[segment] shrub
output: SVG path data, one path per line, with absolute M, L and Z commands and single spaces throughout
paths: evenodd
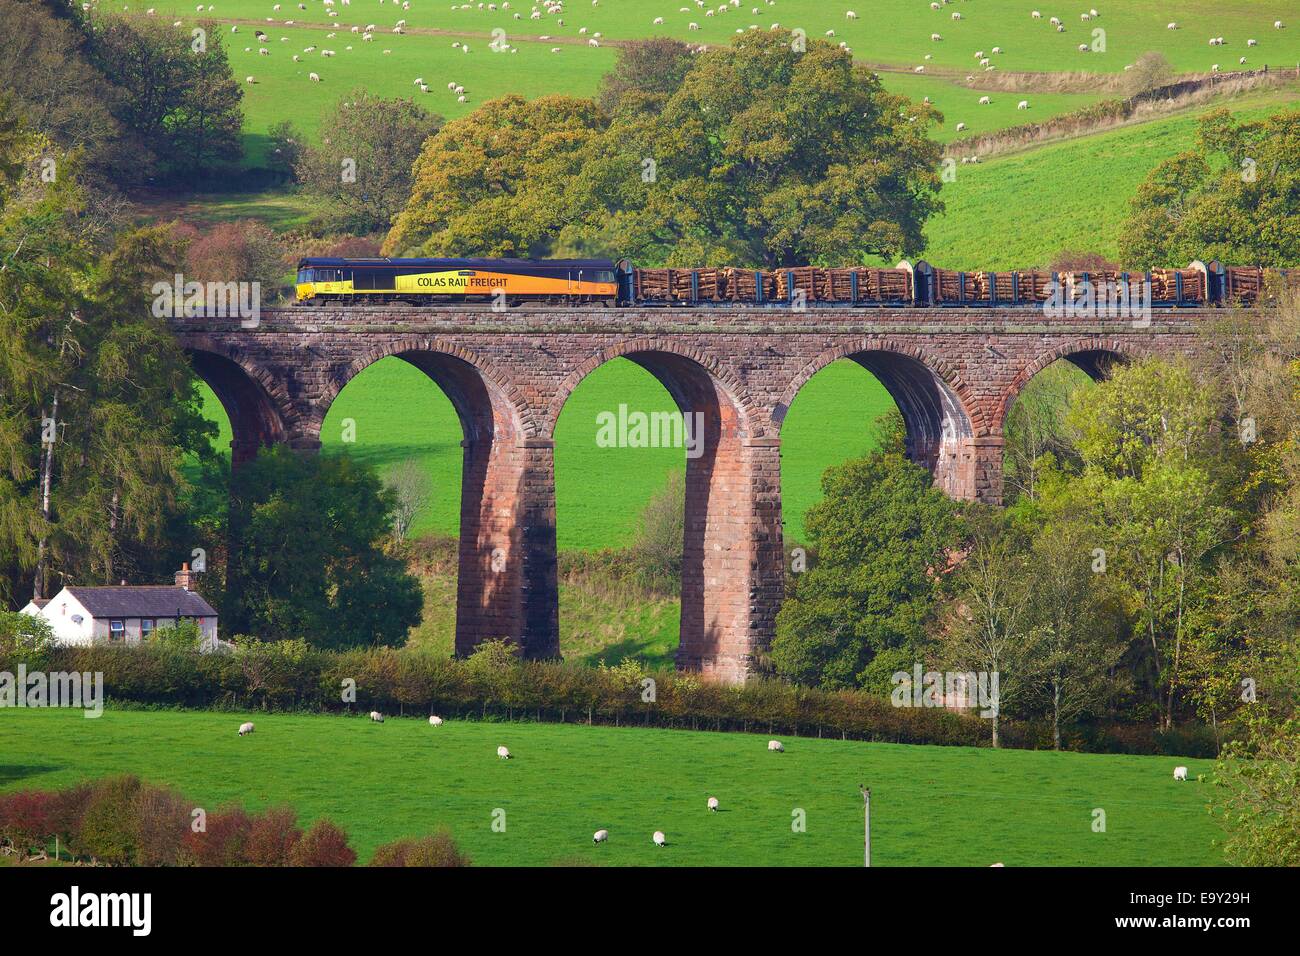
M 468 867 L 471 863 L 470 858 L 460 850 L 449 832 L 444 828 L 431 835 L 420 839 L 406 838 L 378 847 L 369 865 L 373 867 Z
M 245 843 L 245 860 L 250 866 L 281 867 L 292 865 L 291 860 L 294 849 L 303 836 L 302 831 L 296 826 L 296 814 L 290 807 L 270 807 L 252 820 Z
M 135 795 L 134 806 L 136 849 L 135 863 L 142 866 L 159 866 L 176 865 L 181 859 L 184 840 L 190 818 L 190 807 L 181 795 L 170 789 L 147 785 L 142 785 Z
M 43 846 L 52 833 L 51 811 L 54 794 L 44 791 L 32 790 L 0 796 L 0 842 L 6 843 L 21 855 L 35 847 Z
M 289 855 L 290 865 L 296 867 L 350 867 L 356 862 L 356 853 L 349 847 L 347 833 L 326 818 L 321 818 L 314 823 L 294 845 Z
M 195 832 L 191 826 L 185 837 L 187 855 L 191 864 L 199 866 L 229 867 L 245 865 L 248 858 L 248 851 L 254 820 L 241 806 L 227 806 L 207 815 L 203 831 Z
M 136 861 L 138 846 L 136 798 L 141 786 L 139 779 L 130 775 L 102 779 L 95 784 L 74 841 L 79 851 L 105 863 L 119 865 L 128 865 Z

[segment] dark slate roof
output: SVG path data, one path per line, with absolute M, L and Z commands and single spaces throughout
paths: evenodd
M 30 602 L 39 609 L 43 608 L 50 603 L 51 599 L 41 598 L 35 598 Z
M 151 617 L 158 618 L 174 617 L 178 614 L 187 617 L 216 617 L 217 613 L 199 594 L 177 586 L 104 586 L 100 587 L 70 586 L 65 589 L 81 603 L 92 616 L 99 618 Z

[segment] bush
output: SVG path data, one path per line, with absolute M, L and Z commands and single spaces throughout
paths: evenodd
M 369 865 L 373 867 L 468 867 L 471 863 L 470 858 L 460 851 L 449 831 L 441 828 L 436 834 L 418 839 L 406 838 L 378 847 Z
M 252 821 L 245 842 L 245 861 L 250 866 L 273 867 L 289 866 L 294 848 L 303 836 L 302 832 L 296 825 L 296 814 L 290 807 L 270 807 Z
M 129 865 L 136 862 L 138 849 L 138 835 L 136 801 L 141 785 L 139 779 L 130 775 L 102 779 L 95 784 L 74 839 L 78 851 L 102 862 L 117 865 Z
M 169 789 L 143 784 L 136 794 L 134 802 L 136 855 L 135 863 L 142 866 L 161 866 L 176 865 L 182 859 L 182 849 L 190 818 L 190 805 L 177 793 Z
M 356 853 L 348 846 L 347 833 L 326 818 L 321 818 L 314 823 L 294 845 L 289 855 L 290 865 L 296 867 L 350 867 L 356 862 Z
M 232 806 L 219 809 L 207 816 L 204 829 L 196 833 L 191 826 L 186 834 L 185 841 L 188 861 L 197 866 L 229 867 L 245 865 L 248 859 L 248 847 L 255 820 L 241 806 Z
M 0 843 L 6 844 L 21 855 L 36 847 L 42 847 L 52 833 L 52 803 L 55 795 L 45 791 L 23 791 L 0 796 Z

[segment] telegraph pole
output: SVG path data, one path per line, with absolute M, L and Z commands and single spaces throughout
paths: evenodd
M 859 786 L 864 800 L 864 866 L 869 868 L 871 864 L 870 841 L 870 790 L 863 786 Z

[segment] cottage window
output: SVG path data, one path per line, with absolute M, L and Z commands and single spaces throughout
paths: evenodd
M 140 624 L 141 636 L 142 640 L 147 640 L 155 629 L 155 619 L 142 618 Z
M 110 635 L 110 641 L 120 641 L 124 640 L 125 634 L 125 624 L 123 620 L 117 619 L 111 619 L 109 625 Z

